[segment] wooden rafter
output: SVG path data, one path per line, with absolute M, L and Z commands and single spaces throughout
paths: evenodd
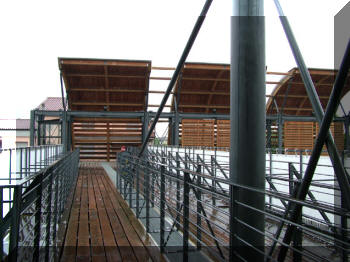
M 104 67 L 105 81 L 106 97 L 107 111 L 110 111 L 110 104 L 109 106 L 110 100 L 110 94 L 108 90 L 109 90 L 109 85 L 108 72 L 108 68 L 106 64 Z
M 296 115 L 298 115 L 300 111 L 306 111 L 301 109 L 304 107 L 304 106 L 306 102 L 307 100 L 308 102 L 308 96 L 306 96 L 301 102 L 297 111 L 296 110 Z M 315 88 L 316 88 L 322 84 L 324 82 L 331 76 L 329 75 L 327 75 L 323 77 L 315 84 Z M 312 108 L 311 109 L 312 111 Z
M 89 106 L 133 106 L 137 107 L 139 106 L 143 106 L 143 103 L 124 103 L 108 102 L 110 103 L 102 102 L 72 102 L 72 105 Z
M 210 90 L 212 92 L 209 95 L 207 105 L 210 105 L 212 102 L 213 97 L 213 93 L 215 90 L 219 82 L 220 81 L 215 81 L 212 86 Z M 222 70 L 221 72 L 220 70 L 217 76 L 218 80 L 219 79 L 221 78 L 225 71 Z M 207 107 L 206 109 L 206 113 L 208 113 L 210 108 Z

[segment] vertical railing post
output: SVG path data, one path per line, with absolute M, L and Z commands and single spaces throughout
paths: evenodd
M 216 191 L 216 164 L 214 160 L 214 156 L 212 154 L 211 157 L 211 170 L 213 178 L 212 179 L 212 190 L 213 192 Z M 216 206 L 216 198 L 214 192 L 212 195 L 212 205 L 215 206 Z
M 300 150 L 299 153 L 300 153 L 299 158 L 299 162 L 300 168 L 299 166 L 299 171 L 301 178 L 303 175 L 303 150 Z
M 146 210 L 146 232 L 150 232 L 150 216 L 149 212 L 150 206 L 150 178 L 151 172 L 150 170 L 151 166 L 148 160 L 146 163 L 146 169 L 144 173 L 145 175 L 145 179 L 144 177 L 145 183 L 145 187 L 144 185 L 145 191 Z M 145 153 L 146 158 L 148 158 L 148 152 L 147 154 Z
M 282 153 L 283 151 L 283 122 L 282 115 L 280 114 L 278 114 L 278 145 L 279 153 Z
M 47 186 L 47 194 L 48 192 L 46 207 L 46 211 L 45 209 L 46 215 L 46 237 L 45 242 L 46 240 L 45 251 L 45 261 L 49 261 L 50 259 L 50 249 L 54 247 L 51 242 L 50 239 L 55 240 L 52 238 L 51 231 L 51 226 L 56 227 L 55 220 L 54 223 L 51 223 L 52 208 L 52 204 L 53 184 L 53 178 L 57 171 L 53 170 L 49 176 L 49 183 Z
M 23 177 L 23 148 L 20 148 L 20 171 L 19 169 L 20 173 L 20 179 L 24 178 Z M 17 153 L 17 150 L 16 151 Z
M 53 207 L 54 213 L 54 225 L 56 225 L 58 222 L 58 205 L 59 191 L 58 193 L 59 187 L 59 183 L 62 170 L 59 170 L 54 178 L 53 182 L 55 187 L 54 192 L 55 199 L 54 200 L 54 209 Z M 57 227 L 55 226 L 53 226 L 53 234 L 52 238 L 56 241 L 57 229 Z M 70 179 L 73 180 L 73 177 Z M 53 245 L 56 246 L 56 243 Z M 72 170 L 73 172 L 76 170 Z M 73 165 L 73 163 L 70 164 Z M 63 175 L 64 177 L 64 172 Z
M 22 193 L 22 187 L 21 185 L 17 185 L 14 189 L 13 207 L 13 212 L 11 218 L 10 243 L 9 241 L 9 261 L 17 261 L 18 250 L 18 246 L 19 234 L 21 213 Z
M 184 262 L 188 261 L 189 240 L 189 202 L 190 184 L 189 186 L 190 181 L 190 177 L 189 173 L 185 171 L 184 173 L 184 177 L 183 184 L 184 182 L 183 205 L 184 209 L 183 216 L 183 260 Z M 185 161 L 185 169 L 188 169 L 188 165 Z M 185 160 L 186 162 L 186 158 L 185 156 Z
M 136 177 L 136 217 L 139 218 L 139 201 L 140 187 L 139 182 L 140 184 L 140 177 L 139 179 L 140 173 L 140 165 L 141 157 L 137 158 L 134 160 L 137 161 L 135 173 Z
M 202 199 L 202 195 L 200 187 L 201 187 L 201 177 L 202 167 L 200 163 L 200 157 L 197 153 L 197 168 L 196 172 L 197 180 L 197 205 L 196 203 L 197 209 L 196 211 L 197 215 L 197 249 L 200 250 L 201 248 L 201 241 L 202 235 L 201 228 L 202 224 L 201 213 L 201 209 L 200 207 Z M 204 157 L 203 160 L 204 162 Z
M 130 165 L 129 176 L 128 174 L 129 180 L 129 187 L 128 191 L 129 199 L 129 206 L 131 210 L 132 208 L 132 199 L 133 201 L 132 193 L 134 178 L 133 170 L 132 165 L 133 167 L 131 156 L 129 160 Z
M 272 152 L 272 148 L 270 148 L 269 151 L 269 179 L 268 177 L 269 181 L 270 182 L 271 182 L 272 174 L 273 163 L 272 159 L 273 155 Z M 269 196 L 269 208 L 271 209 L 272 202 L 272 198 L 270 194 Z M 270 185 L 269 186 L 270 188 Z
M 165 245 L 164 247 L 165 227 L 165 181 L 165 161 L 166 159 L 163 152 L 162 155 L 162 160 L 160 168 L 160 249 L 162 254 L 164 251 Z
M 180 214 L 179 216 L 180 208 L 181 195 L 180 188 L 180 164 L 179 151 L 179 147 L 176 153 L 176 179 L 177 177 L 176 184 L 176 209 L 178 213 L 177 212 L 176 219 L 176 226 L 179 231 L 180 227 Z
M 229 261 L 237 261 L 237 257 L 236 255 L 240 250 L 239 246 L 239 242 L 236 237 L 237 230 L 239 226 L 237 223 L 236 219 L 238 215 L 238 206 L 237 202 L 236 202 L 239 196 L 239 189 L 238 187 L 231 184 L 230 185 L 230 192 L 231 206 L 229 220 L 230 221 L 229 228 L 230 243 L 229 248 Z
M 293 262 L 303 261 L 302 260 L 302 256 L 301 252 L 302 246 L 302 232 L 300 228 L 298 228 L 295 232 L 293 239 L 293 248 L 294 246 L 293 253 Z M 289 194 L 291 198 L 294 198 L 300 184 L 297 177 L 295 181 L 294 180 L 294 170 L 295 170 L 292 163 L 288 163 L 289 181 Z M 301 225 L 302 221 L 302 213 L 301 213 L 298 219 L 297 223 Z
M 44 173 L 40 172 L 37 177 L 38 179 L 38 185 L 36 191 L 36 198 L 37 196 L 35 203 L 35 218 L 34 237 L 34 258 L 36 258 L 36 261 L 39 261 L 40 251 L 40 244 L 41 228 L 42 202 L 42 186 L 43 174 Z
M 10 148 L 9 152 L 10 156 L 9 154 L 9 183 L 11 186 L 12 180 L 11 182 L 12 178 L 12 151 Z M 12 191 L 10 187 L 9 190 L 9 201 L 11 201 L 12 197 L 11 192 L 12 194 L 11 190 Z M 17 150 L 15 150 L 16 155 L 17 154 Z M 20 173 L 21 171 L 21 166 L 20 168 Z M 18 171 L 16 170 L 17 168 L 16 166 L 15 170 Z
M 155 179 L 156 173 L 152 171 L 150 174 L 151 178 L 150 176 L 151 183 L 150 188 L 151 186 L 151 204 L 153 208 L 155 204 Z M 152 155 L 153 169 L 157 170 L 157 164 L 153 164 L 156 162 L 156 159 L 154 155 Z
M 0 187 L 0 224 L 2 223 L 3 219 L 3 199 L 4 201 L 3 196 L 3 187 Z M 3 261 L 3 249 L 4 251 L 3 247 L 4 241 L 3 237 L 4 238 L 3 234 L 0 234 L 0 261 Z

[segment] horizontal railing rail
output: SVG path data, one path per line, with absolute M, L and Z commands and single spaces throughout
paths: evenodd
M 21 183 L 24 188 L 29 184 L 30 179 L 26 182 L 24 179 L 31 177 L 41 170 L 52 164 L 63 156 L 63 145 L 42 145 L 44 146 L 25 147 L 21 148 L 1 149 L 0 152 L 0 184 L 5 186 L 0 192 L 0 199 L 2 204 L 0 207 L 0 217 L 3 218 L 10 209 L 12 205 L 14 192 L 12 187 L 8 187 L 8 185 Z
M 36 172 L 31 172 L 24 176 L 14 184 L 0 185 L 0 197 L 4 197 L 4 191 L 9 190 L 12 194 L 11 201 L 0 201 L 2 213 L 4 203 L 9 203 L 10 207 L 6 215 L 1 216 L 0 227 L 0 261 L 52 261 L 58 258 L 60 250 L 59 242 L 57 242 L 57 236 L 62 216 L 65 209 L 65 205 L 72 188 L 76 182 L 78 172 L 79 158 L 79 150 L 64 154 L 56 152 L 52 154 L 47 151 L 47 157 L 41 159 L 47 166 Z M 28 162 L 28 167 L 30 167 L 32 162 Z
M 262 190 L 233 183 L 228 179 L 229 171 L 229 155 L 227 151 L 202 148 L 190 148 L 155 146 L 149 148 L 140 159 L 136 148 L 130 148 L 128 152 L 117 154 L 117 188 L 138 217 L 145 225 L 147 232 L 159 232 L 159 244 L 162 252 L 170 252 L 169 240 L 175 231 L 180 232 L 183 240 L 181 247 L 185 261 L 189 252 L 201 251 L 218 260 L 228 260 L 232 249 L 241 248 L 263 254 L 267 260 L 275 261 L 279 251 L 279 246 L 284 245 L 281 237 L 287 225 L 296 225 L 298 230 L 290 247 L 292 256 L 317 261 L 327 261 L 341 260 L 350 247 L 347 224 L 343 222 L 349 218 L 349 214 L 341 205 L 341 195 L 334 176 L 331 163 L 327 157 L 323 157 L 315 174 L 315 180 L 312 184 L 305 201 L 295 199 L 295 194 L 307 164 L 308 155 L 285 155 L 266 153 L 266 189 Z M 263 233 L 235 215 L 231 217 L 229 208 L 232 204 L 236 208 L 255 215 L 264 214 L 266 227 Z M 244 201 L 230 203 L 230 194 L 238 194 L 248 192 L 265 195 L 265 209 L 261 210 Z M 243 227 L 258 235 L 265 236 L 265 247 L 255 247 L 235 231 L 234 227 Z M 292 222 L 286 212 L 288 205 L 303 205 L 303 212 L 298 223 Z M 233 235 L 237 246 L 229 246 L 230 235 Z M 151 222 L 155 213 L 159 223 Z M 171 226 L 164 225 L 171 220 Z M 232 229 L 229 221 L 234 221 Z M 156 223 L 160 228 L 153 228 Z

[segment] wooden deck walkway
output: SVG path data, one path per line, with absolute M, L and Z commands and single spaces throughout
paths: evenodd
M 83 163 L 80 168 L 68 225 L 61 261 L 158 261 L 162 261 L 158 249 L 153 243 L 146 233 L 141 225 L 117 191 L 102 167 L 97 164 L 87 163 Z

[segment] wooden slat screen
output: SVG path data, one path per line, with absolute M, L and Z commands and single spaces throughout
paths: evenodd
M 284 122 L 284 148 L 293 149 L 312 149 L 315 143 L 315 140 L 317 136 L 319 131 L 319 127 L 318 123 L 314 122 Z M 344 140 L 343 123 L 339 122 L 331 123 L 330 129 L 333 135 L 335 142 L 337 146 L 338 150 L 342 151 L 344 148 Z M 326 149 L 326 147 L 323 147 L 324 152 Z
M 230 120 L 217 120 L 217 124 L 216 141 L 216 146 L 219 147 L 230 147 Z
M 73 148 L 80 148 L 80 159 L 94 160 L 109 161 L 115 159 L 116 152 L 119 152 L 122 145 L 129 146 L 138 146 L 141 144 L 142 130 L 142 123 L 138 119 L 131 120 L 125 119 L 127 120 L 120 119 L 116 120 L 110 119 L 75 119 L 72 125 L 72 142 Z
M 197 146 L 214 147 L 214 125 L 215 121 L 213 120 L 205 120 L 187 119 L 183 119 L 182 122 L 182 146 Z
M 295 122 L 289 121 L 284 123 L 284 148 L 289 149 L 312 149 L 314 144 L 314 123 L 312 122 Z

